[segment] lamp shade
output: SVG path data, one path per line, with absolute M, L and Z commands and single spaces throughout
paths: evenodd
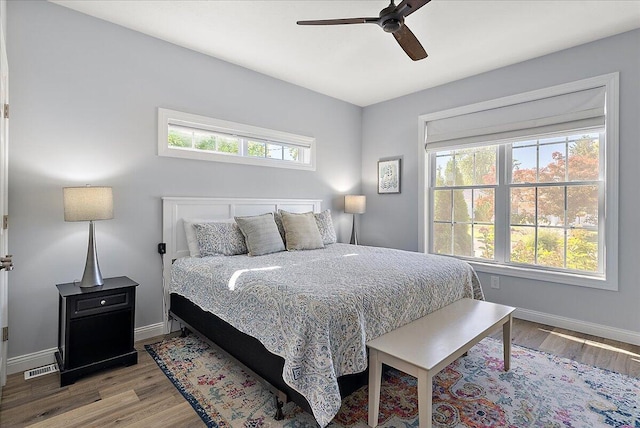
M 345 213 L 358 214 L 362 214 L 366 212 L 366 196 L 362 195 L 345 195 Z
M 67 187 L 63 189 L 64 217 L 64 221 L 82 221 L 105 220 L 113 218 L 113 195 L 111 187 L 94 187 L 86 186 L 84 187 Z

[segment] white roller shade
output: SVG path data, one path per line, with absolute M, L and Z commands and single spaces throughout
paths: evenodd
M 426 125 L 426 150 L 430 151 L 455 146 L 466 146 L 508 139 L 597 126 L 603 126 L 605 122 L 605 86 L 594 88 L 480 111 L 428 121 Z

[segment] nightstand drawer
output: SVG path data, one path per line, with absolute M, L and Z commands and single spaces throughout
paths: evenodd
M 95 297 L 84 299 L 80 299 L 76 301 L 75 313 L 78 314 L 88 311 L 95 313 L 95 309 L 104 308 L 110 310 L 117 309 L 113 306 L 127 306 L 129 299 L 128 300 L 129 292 L 123 292 L 121 293 L 113 294 L 101 297 Z

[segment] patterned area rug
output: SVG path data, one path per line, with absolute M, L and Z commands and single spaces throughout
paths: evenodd
M 470 350 L 467 356 L 457 360 L 436 376 L 433 387 L 433 427 L 501 427 L 514 428 L 537 427 L 603 427 L 640 428 L 640 380 L 514 345 L 511 372 L 503 372 L 502 342 L 488 337 Z M 315 419 L 291 402 L 284 406 L 285 420 L 274 421 L 275 409 L 273 395 L 258 382 L 227 358 L 194 335 L 185 338 L 175 337 L 145 348 L 209 427 L 316 427 Z M 385 372 L 382 386 L 379 423 L 383 427 L 418 427 L 416 378 L 389 368 Z M 329 427 L 367 427 L 368 391 L 366 385 L 345 399 L 339 413 Z

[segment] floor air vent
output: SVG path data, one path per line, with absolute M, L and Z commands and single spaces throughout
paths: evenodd
M 45 375 L 51 373 L 58 372 L 57 364 L 54 363 L 49 365 L 36 368 L 29 370 L 24 372 L 24 379 L 26 380 Z

